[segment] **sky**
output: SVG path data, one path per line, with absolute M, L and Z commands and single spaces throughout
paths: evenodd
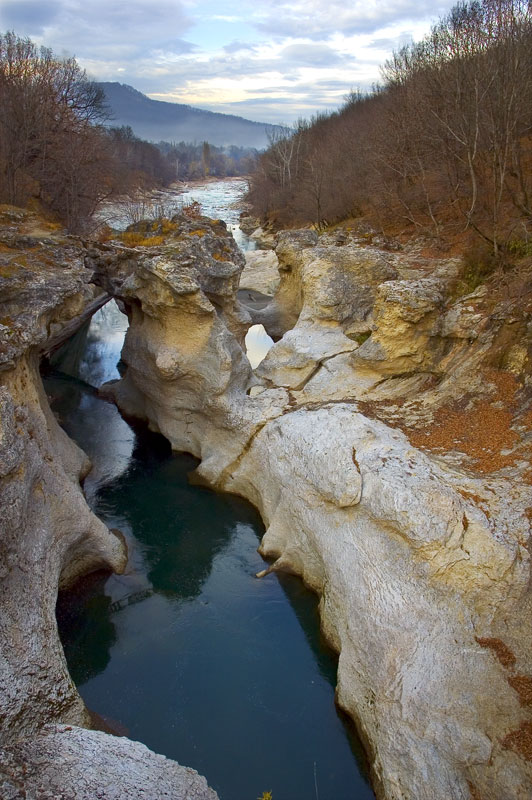
M 299 118 L 338 108 L 351 90 L 367 91 L 380 79 L 379 68 L 395 49 L 428 33 L 432 24 L 455 4 L 446 0 L 441 3 L 418 0 L 307 0 L 256 0 L 145 0 L 0 0 L 0 32 L 11 31 L 53 49 L 56 55 L 74 56 L 92 79 L 127 83 L 153 99 L 191 104 L 206 109 L 243 116 L 253 120 L 290 125 Z

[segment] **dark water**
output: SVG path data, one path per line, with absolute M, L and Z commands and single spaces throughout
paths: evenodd
M 187 475 L 197 463 L 191 456 L 172 454 L 166 440 L 141 426 L 132 429 L 113 406 L 99 398 L 93 386 L 117 376 L 116 366 L 127 321 L 112 302 L 96 314 L 82 349 L 78 343 L 61 354 L 44 383 L 64 429 L 89 453 L 95 467 L 84 485 L 91 506 L 106 523 L 125 532 L 131 557 L 125 576 L 93 575 L 58 601 L 58 622 L 71 674 L 89 708 L 125 729 L 130 737 L 204 774 L 223 800 L 252 800 L 271 790 L 274 800 L 365 800 L 373 797 L 357 758 L 358 742 L 334 708 L 336 659 L 320 640 L 316 598 L 295 577 L 270 575 L 260 581 L 253 576 L 266 565 L 256 551 L 264 526 L 253 507 L 241 499 L 188 484 Z M 59 372 L 64 363 L 84 380 Z

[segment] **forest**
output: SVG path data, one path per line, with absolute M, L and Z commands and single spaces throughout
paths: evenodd
M 530 248 L 532 213 L 532 6 L 525 0 L 477 0 L 457 4 L 422 41 L 401 48 L 382 68 L 382 83 L 369 93 L 352 92 L 338 112 L 299 122 L 289 134 L 278 136 L 260 158 L 249 196 L 256 214 L 277 226 L 313 223 L 316 227 L 363 215 L 383 230 L 423 231 L 439 240 L 466 232 L 480 238 L 496 257 L 506 250 Z
M 57 58 L 49 48 L 37 47 L 29 38 L 20 38 L 13 31 L 0 36 L 0 203 L 25 206 L 37 203 L 40 209 L 52 214 L 72 232 L 83 232 L 89 228 L 94 214 L 103 202 L 157 187 L 165 187 L 176 181 L 214 176 L 221 177 L 245 174 L 250 171 L 257 154 L 254 150 L 236 147 L 226 149 L 203 143 L 154 144 L 138 138 L 129 127 L 111 127 L 103 90 L 91 81 L 73 58 Z

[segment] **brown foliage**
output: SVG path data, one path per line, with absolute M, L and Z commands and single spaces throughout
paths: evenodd
M 400 217 L 412 229 L 430 229 L 437 237 L 469 228 L 488 243 L 496 256 L 513 242 L 529 244 L 532 233 L 532 9 L 525 0 L 474 0 L 456 5 L 422 42 L 403 48 L 383 67 L 384 86 L 365 97 L 354 93 L 339 112 L 299 124 L 291 134 L 279 137 L 262 157 L 252 182 L 250 197 L 255 213 L 285 224 L 314 222 L 317 226 L 364 212 L 382 225 Z
M 103 92 L 89 81 L 74 59 L 56 59 L 48 48 L 38 48 L 28 39 L 22 39 L 11 32 L 0 36 L 0 151 L 1 201 L 25 206 L 31 196 L 38 197 L 71 228 L 76 228 L 81 220 L 92 213 L 102 194 L 107 194 L 106 181 L 101 179 L 106 154 L 101 131 L 93 125 L 104 117 Z
M 41 205 L 50 210 L 72 231 L 82 231 L 100 204 L 112 195 L 123 194 L 137 188 L 170 183 L 175 177 L 175 164 L 156 147 L 135 137 L 130 129 L 107 130 L 99 124 L 107 117 L 103 91 L 90 81 L 73 58 L 57 58 L 49 48 L 38 48 L 28 39 L 19 38 L 11 31 L 0 37 L 0 202 L 23 206 L 36 199 Z

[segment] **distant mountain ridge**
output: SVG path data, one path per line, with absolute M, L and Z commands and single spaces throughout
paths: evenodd
M 162 141 L 177 142 L 181 141 L 194 142 L 206 141 L 218 146 L 233 145 L 261 149 L 268 146 L 268 133 L 282 130 L 281 126 L 254 122 L 241 117 L 203 110 L 189 105 L 153 100 L 129 85 L 116 82 L 101 82 L 97 84 L 104 90 L 112 117 L 108 124 L 114 126 L 128 125 L 139 138 L 155 142 Z

